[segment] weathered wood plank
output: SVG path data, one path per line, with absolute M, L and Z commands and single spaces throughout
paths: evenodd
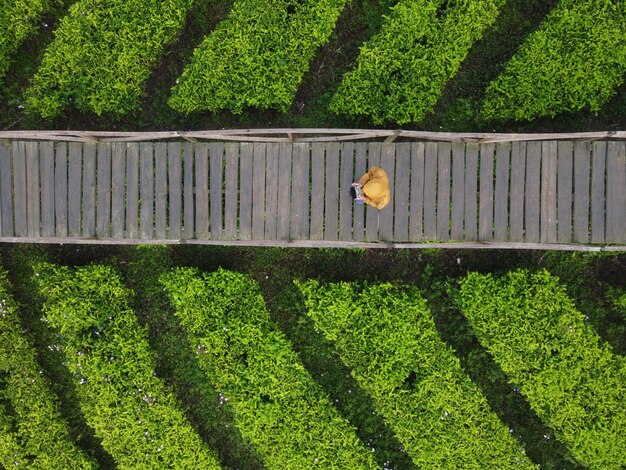
M 606 142 L 593 142 L 592 172 L 591 195 L 591 243 L 605 243 L 605 202 L 606 152 L 607 146 Z
M 525 190 L 525 242 L 535 243 L 539 242 L 540 236 L 540 214 L 541 168 L 541 142 L 527 142 L 527 149 L 526 183 Z
M 82 215 L 81 211 L 82 183 L 82 159 L 83 143 L 71 142 L 69 146 L 68 175 L 68 191 L 67 195 L 68 199 L 68 235 L 71 237 L 80 237 L 81 233 L 81 221 Z
M 410 195 L 409 202 L 409 240 L 413 242 L 421 241 L 423 237 L 424 192 L 424 177 L 425 173 L 424 164 L 424 142 L 411 143 Z
M 290 239 L 307 239 L 309 236 L 309 201 L 310 195 L 309 184 L 310 150 L 310 144 L 302 143 L 293 143 L 292 188 L 291 202 L 292 206 L 292 215 L 290 233 Z
M 3 237 L 10 237 L 14 236 L 13 211 L 13 201 L 12 167 L 11 163 L 12 157 L 11 150 L 11 146 L 0 142 L 0 207 L 1 233 Z
M 626 239 L 626 154 L 624 142 L 610 141 L 607 145 L 607 179 L 606 183 L 607 187 L 606 228 L 606 241 L 609 243 L 623 243 Z
M 278 199 L 279 169 L 279 144 L 271 142 L 267 144 L 266 161 L 266 195 L 265 193 L 266 203 L 265 231 L 264 238 L 270 240 L 275 240 L 277 237 Z
M 111 236 L 114 238 L 122 238 L 125 230 L 125 183 L 126 161 L 126 144 L 120 143 L 114 143 L 112 150 L 112 175 L 111 216 Z
M 223 197 L 224 179 L 223 171 L 224 167 L 223 155 L 224 153 L 224 144 L 220 142 L 209 143 L 209 149 L 210 167 L 209 171 L 210 177 L 210 230 L 211 238 L 219 240 L 223 238 L 223 219 L 224 201 Z
M 341 150 L 341 165 L 340 182 L 338 190 L 339 198 L 339 221 L 340 231 L 339 236 L 340 240 L 352 240 L 352 222 L 354 202 L 350 194 L 350 187 L 354 179 L 354 143 L 343 143 Z
M 195 220 L 194 195 L 194 183 L 193 179 L 194 169 L 194 148 L 192 143 L 183 143 L 183 224 L 182 237 L 186 239 L 192 239 L 195 235 L 194 224 Z
M 226 164 L 225 175 L 225 203 L 224 226 L 224 239 L 229 240 L 236 238 L 238 222 L 238 179 L 239 157 L 239 144 L 230 142 L 225 144 L 225 160 Z
M 39 147 L 38 142 L 25 142 L 26 169 L 27 207 L 27 232 L 29 237 L 39 237 L 41 232 L 40 229 L 40 192 L 39 169 Z
M 569 141 L 565 141 L 557 143 L 557 220 L 557 242 L 562 243 L 572 242 L 572 205 L 573 183 L 573 142 Z
M 437 167 L 438 173 L 437 182 L 437 239 L 441 241 L 446 241 L 450 239 L 450 202 L 451 190 L 450 186 L 451 182 L 451 143 L 440 142 L 438 145 L 438 160 Z
M 291 177 L 292 155 L 292 146 L 282 143 L 279 147 L 279 154 L 278 194 L 277 237 L 280 240 L 289 240 L 290 223 L 291 215 Z
M 365 220 L 366 228 L 365 230 L 366 234 L 366 240 L 371 241 L 380 239 L 379 238 L 380 211 L 371 206 L 367 205 L 366 212 L 366 222 Z M 382 145 L 378 142 L 370 142 L 368 150 L 368 165 L 367 163 L 368 170 L 374 166 L 381 167 L 381 159 Z
M 451 240 L 460 241 L 464 239 L 464 212 L 465 182 L 465 144 L 458 142 L 452 143 L 452 191 L 450 235 Z
M 258 240 L 264 239 L 265 207 L 266 163 L 267 143 L 253 143 L 253 178 L 251 192 L 252 190 L 252 240 Z
M 587 243 L 589 239 L 590 225 L 589 214 L 590 194 L 589 196 L 590 186 L 591 147 L 589 142 L 576 142 L 574 146 L 574 215 L 573 222 L 574 228 L 573 241 L 579 243 Z
M 167 144 L 162 142 L 156 142 L 154 146 L 155 180 L 154 195 L 154 237 L 157 239 L 165 239 L 167 236 L 167 201 L 168 197 L 167 190 Z
M 194 189 L 195 197 L 194 212 L 195 218 L 194 222 L 195 238 L 200 239 L 209 239 L 209 226 L 210 222 L 209 217 L 209 170 L 208 153 L 209 149 L 207 143 L 195 143 L 194 168 L 194 174 L 195 182 Z
M 326 176 L 325 199 L 325 215 L 324 240 L 338 240 L 338 203 L 339 170 L 340 168 L 340 147 L 338 143 L 329 143 L 326 147 Z
M 380 212 L 379 239 L 383 241 L 389 241 L 393 240 L 394 219 L 395 183 L 395 156 L 396 145 L 389 143 L 383 143 L 381 150 L 381 167 L 388 174 L 390 193 L 390 201 L 388 205 L 379 211 Z
M 556 141 L 542 141 L 542 148 L 541 177 L 541 223 L 540 234 L 542 243 L 556 243 L 556 220 L 557 216 L 556 211 L 557 203 L 556 194 L 557 180 L 556 176 L 557 170 L 557 145 Z
M 524 200 L 526 161 L 526 142 L 513 142 L 511 148 L 511 168 L 510 199 L 509 230 L 509 240 L 513 242 L 522 242 L 524 237 Z
M 140 192 L 141 200 L 139 225 L 140 239 L 152 239 L 154 235 L 154 144 L 150 142 L 142 142 L 140 145 Z
M 12 144 L 13 182 L 14 214 L 14 232 L 17 237 L 23 237 L 27 236 L 28 229 L 27 220 L 27 192 L 26 169 L 26 151 L 24 142 L 19 141 Z
M 311 240 L 320 240 L 323 238 L 324 224 L 324 204 L 325 164 L 325 148 L 323 143 L 316 143 L 312 145 L 311 152 L 311 209 L 310 236 Z
M 41 237 L 52 237 L 55 235 L 54 204 L 54 143 L 49 141 L 39 143 L 40 174 L 41 188 Z
M 139 212 L 139 147 L 138 143 L 127 143 L 126 160 L 126 237 L 131 238 L 138 238 L 139 232 L 138 222 Z
M 361 241 L 365 240 L 365 206 L 362 204 L 357 204 L 352 199 L 353 223 L 353 234 L 354 240 Z M 357 142 L 355 145 L 355 150 L 356 154 L 355 159 L 355 164 L 354 183 L 367 171 L 367 152 L 368 144 L 364 142 Z
M 182 167 L 183 162 L 182 147 L 179 142 L 172 142 L 167 144 L 168 172 L 168 239 L 178 239 L 182 238 L 182 215 L 183 207 L 182 203 L 183 197 L 182 193 L 183 183 L 182 178 L 183 174 Z
M 96 152 L 97 148 L 95 144 L 91 143 L 85 143 L 83 147 L 83 169 L 82 174 L 83 178 L 82 185 L 82 237 L 93 238 L 96 234 Z
M 390 202 L 394 208 L 393 235 L 393 240 L 398 241 L 409 241 L 409 211 L 411 156 L 411 143 L 399 143 L 396 147 L 395 176 L 395 182 L 392 200 Z
M 494 241 L 506 241 L 508 238 L 508 231 L 509 219 L 508 215 L 509 197 L 510 167 L 510 163 L 511 143 L 496 143 L 496 174 L 495 187 L 494 210 Z
M 239 218 L 239 238 L 243 240 L 250 240 L 252 232 L 252 198 L 253 166 L 253 152 L 254 148 L 252 143 L 240 143 L 240 176 L 239 193 L 240 197 Z
M 110 237 L 111 213 L 111 171 L 111 163 L 112 145 L 109 143 L 102 143 L 98 145 L 97 154 L 97 166 L 96 197 L 97 201 L 96 212 L 96 237 Z
M 493 240 L 494 197 L 494 152 L 495 148 L 494 144 L 480 144 L 480 191 L 479 196 L 480 200 L 479 213 L 479 235 L 478 239 L 481 241 L 488 241 Z
M 425 145 L 425 152 L 424 161 L 425 165 L 424 174 L 424 240 L 433 241 L 437 239 L 437 211 L 436 207 L 437 195 L 437 164 L 438 160 L 437 153 L 437 143 L 428 141 Z
M 465 240 L 473 241 L 477 240 L 478 232 L 478 161 L 480 148 L 478 144 L 472 143 L 466 144 L 465 166 L 464 203 L 464 216 L 465 222 L 464 226 L 465 230 L 464 235 Z

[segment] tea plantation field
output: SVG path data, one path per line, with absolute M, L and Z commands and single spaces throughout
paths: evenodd
M 411 251 L 382 253 L 376 251 L 197 247 L 80 248 L 3 245 L 0 252 L 0 463 L 4 468 L 201 468 L 247 469 L 370 468 L 563 468 L 620 469 L 626 465 L 626 262 L 625 256 L 534 252 Z

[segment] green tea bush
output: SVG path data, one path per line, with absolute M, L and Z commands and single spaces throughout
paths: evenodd
M 591 469 L 618 469 L 626 465 L 626 363 L 626 358 L 614 355 L 607 344 L 601 344 L 598 337 L 589 327 L 584 316 L 579 313 L 556 278 L 544 270 L 534 274 L 518 269 L 500 278 L 471 272 L 461 283 L 461 302 L 464 312 L 480 341 L 513 383 L 518 386 L 540 418 L 554 430 L 557 437 L 567 445 L 578 462 Z
M 7 468 L 19 467 L 47 469 L 83 469 L 96 468 L 95 463 L 82 452 L 71 439 L 68 432 L 68 424 L 60 415 L 57 397 L 52 393 L 47 384 L 37 360 L 35 351 L 26 336 L 18 316 L 16 304 L 9 292 L 8 281 L 4 272 L 0 270 L 0 466 Z
M 353 115 L 369 115 L 377 125 L 390 120 L 400 124 L 421 121 L 434 107 L 447 81 L 454 76 L 474 43 L 481 38 L 484 32 L 496 19 L 505 0 L 403 0 L 393 7 L 381 31 L 362 47 L 357 62 L 356 69 L 345 75 L 331 103 L 331 111 Z
M 361 287 L 356 283 L 339 283 L 322 285 L 313 280 L 298 283 L 310 316 L 324 335 L 335 344 L 340 356 L 360 385 L 374 400 L 378 412 L 383 416 L 415 463 L 421 468 L 534 468 L 521 447 L 489 407 L 486 399 L 465 373 L 453 351 L 440 338 L 427 305 L 416 288 L 408 287 L 395 287 L 388 283 Z
M 482 111 L 484 117 L 491 120 L 503 119 L 530 120 L 544 116 L 554 116 L 559 113 L 587 108 L 593 111 L 599 110 L 615 92 L 617 87 L 623 83 L 626 70 L 626 3 L 620 0 L 561 0 L 557 7 L 551 12 L 539 29 L 528 37 L 515 56 L 509 61 L 501 75 L 488 86 Z
M 169 103 L 172 108 L 187 113 L 199 110 L 229 109 L 236 113 L 241 113 L 245 107 L 277 108 L 285 112 L 292 102 L 298 87 L 318 47 L 327 42 L 346 0 L 238 0 L 234 4 L 228 18 L 219 24 L 216 30 L 212 32 L 194 52 L 192 63 L 185 69 L 173 91 Z
M 357 438 L 354 430 L 332 406 L 329 399 L 321 390 L 301 364 L 290 343 L 271 321 L 263 299 L 255 282 L 242 274 L 221 270 L 208 274 L 200 274 L 196 270 L 179 268 L 161 278 L 175 307 L 176 313 L 195 345 L 195 353 L 207 377 L 220 392 L 223 404 L 232 406 L 236 424 L 262 457 L 268 469 L 344 468 L 349 469 L 376 468 L 371 454 Z
M 192 0 L 110 0 L 106 2 L 95 2 L 91 0 L 80 0 L 72 5 L 67 16 L 62 19 L 55 33 L 55 39 L 46 51 L 41 65 L 34 78 L 32 87 L 27 90 L 27 109 L 36 112 L 45 118 L 54 117 L 71 104 L 81 111 L 90 111 L 97 114 L 108 113 L 122 115 L 138 110 L 143 87 L 165 46 L 176 38 L 184 24 L 186 11 L 191 7 Z
M 220 465 L 186 420 L 178 402 L 155 374 L 155 361 L 146 337 L 146 331 L 140 327 L 128 303 L 129 291 L 123 287 L 117 274 L 110 267 L 94 265 L 74 270 L 49 264 L 40 264 L 36 273 L 42 293 L 45 297 L 44 314 L 50 325 L 60 331 L 68 368 L 73 374 L 81 407 L 88 423 L 102 440 L 102 445 L 113 457 L 120 468 L 186 468 L 219 469 Z

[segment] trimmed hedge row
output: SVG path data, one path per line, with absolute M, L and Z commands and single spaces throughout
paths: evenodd
M 503 73 L 488 87 L 482 111 L 485 118 L 494 120 L 500 119 L 531 120 L 540 117 L 587 108 L 596 112 L 616 92 L 616 88 L 623 83 L 626 70 L 626 5 L 623 1 L 605 0 L 561 0 L 557 7 L 551 12 L 539 29 L 528 37 L 516 55 L 508 62 Z
M 96 468 L 95 463 L 78 448 L 69 436 L 67 423 L 60 414 L 58 400 L 48 387 L 38 364 L 35 351 L 27 339 L 18 316 L 16 304 L 9 292 L 9 286 L 6 273 L 0 270 L 0 466 L 7 468 L 30 466 L 34 468 L 83 469 Z
M 334 343 L 344 363 L 349 367 L 360 386 L 372 397 L 379 412 L 394 431 L 415 463 L 422 468 L 534 468 L 521 447 L 490 409 L 486 399 L 462 369 L 459 361 L 452 350 L 440 338 L 426 303 L 417 289 L 410 287 L 395 287 L 388 283 L 361 287 L 356 283 L 341 283 L 322 285 L 315 280 L 298 283 L 310 316 L 324 335 Z
M 371 454 L 357 438 L 354 430 L 332 406 L 329 399 L 304 368 L 287 338 L 272 323 L 257 284 L 244 275 L 222 270 L 209 274 L 200 274 L 196 270 L 179 268 L 161 278 L 168 292 L 183 326 L 196 345 L 195 352 L 207 377 L 221 393 L 223 404 L 232 406 L 236 423 L 244 437 L 251 442 L 262 457 L 268 469 L 342 468 L 359 469 L 376 467 Z
M 241 113 L 245 107 L 276 108 L 285 111 L 291 105 L 298 87 L 318 47 L 326 43 L 347 0 L 274 0 L 270 2 L 259 0 L 236 0 L 228 17 L 195 50 L 191 64 L 187 66 L 173 90 L 169 103 L 172 108 L 186 113 L 201 110 L 229 109 L 236 113 Z
M 569 447 L 574 457 L 584 466 L 594 469 L 618 469 L 626 465 L 626 364 L 625 358 L 614 355 L 607 344 L 602 344 L 573 304 L 556 278 L 544 271 L 533 274 L 519 269 L 500 278 L 472 273 L 461 281 L 461 301 L 463 310 L 479 339 L 514 384 L 518 386 L 540 418 L 554 430 L 557 437 Z
M 362 46 L 355 70 L 344 75 L 342 82 L 332 100 L 330 110 L 351 115 L 369 115 L 377 125 L 390 120 L 399 124 L 420 122 L 433 109 L 449 79 L 454 76 L 474 43 L 481 38 L 484 32 L 496 19 L 505 0 L 403 0 L 393 7 L 390 14 L 380 32 Z
M 108 113 L 123 115 L 138 110 L 145 83 L 167 44 L 176 38 L 184 24 L 186 13 L 192 4 L 192 0 L 111 0 L 107 2 L 95 2 L 91 0 L 80 0 L 72 5 L 67 16 L 62 19 L 55 33 L 55 39 L 46 51 L 41 65 L 34 78 L 32 87 L 27 90 L 27 109 L 35 112 L 46 118 L 57 116 L 71 104 L 81 111 L 89 111 L 97 114 Z
M 73 374 L 81 407 L 88 423 L 102 440 L 102 445 L 113 457 L 120 468 L 220 468 L 218 462 L 186 420 L 178 402 L 155 374 L 155 361 L 147 340 L 145 330 L 140 327 L 128 303 L 129 291 L 123 287 L 117 274 L 110 267 L 93 265 L 75 270 L 44 263 L 36 267 L 36 276 L 45 299 L 44 314 L 50 325 L 60 331 L 68 368 Z

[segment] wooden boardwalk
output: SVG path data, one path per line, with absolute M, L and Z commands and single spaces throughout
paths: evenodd
M 626 244 L 626 143 L 622 141 L 542 141 L 483 143 L 443 142 L 320 142 L 298 143 L 262 142 L 119 142 L 97 143 L 7 140 L 0 142 L 0 241 L 119 243 L 227 243 L 258 245 L 334 246 L 412 246 L 425 242 L 460 242 L 507 247 Z M 348 186 L 372 165 L 382 166 L 389 174 L 393 201 L 381 211 L 353 204 Z

